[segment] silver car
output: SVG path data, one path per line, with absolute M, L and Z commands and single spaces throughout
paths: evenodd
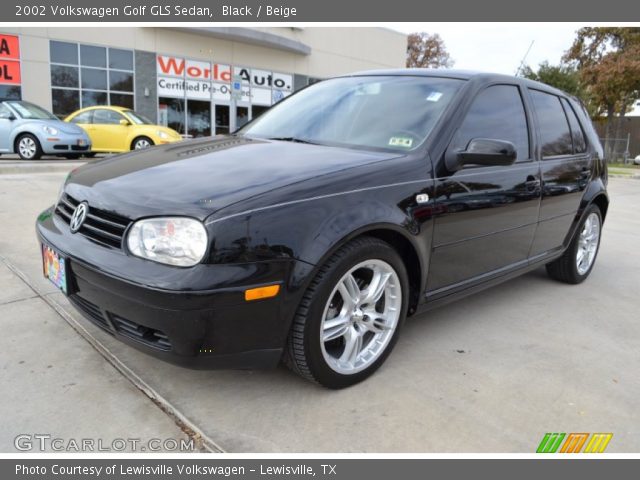
M 79 158 L 83 153 L 91 152 L 91 142 L 85 131 L 76 125 L 63 122 L 46 110 L 29 102 L 9 100 L 0 103 L 0 153 L 18 153 L 21 158 L 27 160 L 37 160 L 44 154 L 58 155 L 71 159 Z

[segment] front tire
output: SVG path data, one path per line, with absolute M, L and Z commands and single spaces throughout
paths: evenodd
M 595 262 L 599 248 L 602 228 L 602 216 L 599 208 L 595 205 L 591 205 L 587 210 L 570 245 L 562 256 L 556 260 L 546 265 L 546 269 L 549 276 L 556 280 L 571 284 L 578 284 L 584 281 L 590 274 Z
M 42 157 L 43 153 L 40 143 L 36 137 L 31 134 L 22 134 L 16 141 L 16 150 L 22 160 L 37 160 Z
M 140 150 L 148 148 L 154 145 L 154 143 L 150 138 L 146 137 L 139 137 L 135 139 L 134 140 L 131 145 L 131 150 Z
M 365 379 L 377 370 L 391 352 L 407 313 L 409 287 L 406 269 L 400 255 L 387 243 L 371 237 L 362 237 L 347 244 L 338 250 L 321 268 L 305 293 L 296 313 L 286 347 L 285 362 L 292 370 L 307 379 L 333 389 L 345 388 Z

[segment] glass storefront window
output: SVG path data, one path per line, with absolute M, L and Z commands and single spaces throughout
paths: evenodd
M 109 48 L 109 68 L 123 70 L 134 71 L 133 58 L 133 52 L 131 51 L 112 48 Z
M 245 125 L 249 120 L 249 108 L 247 107 L 240 107 L 240 106 L 236 108 L 236 113 L 237 117 L 236 122 L 236 128 L 239 128 Z
M 95 67 L 106 68 L 107 64 L 106 57 L 106 48 L 86 45 L 80 45 L 80 61 L 83 66 L 90 66 Z
M 57 63 L 77 65 L 78 63 L 78 49 L 77 44 L 57 41 L 50 41 L 50 59 L 52 63 Z
M 21 100 L 21 87 L 16 85 L 0 85 L 0 101 L 9 100 Z
M 79 84 L 79 73 L 77 67 L 73 67 L 58 65 L 51 65 L 51 85 L 54 86 L 63 87 L 78 88 Z
M 50 41 L 50 69 L 52 90 L 53 110 L 57 116 L 62 117 L 80 108 L 97 105 L 114 105 L 135 108 L 134 85 L 134 71 L 133 51 L 127 50 L 67 42 Z
M 107 90 L 107 70 L 88 68 L 81 68 L 81 87 L 84 89 Z
M 211 131 L 211 103 L 208 101 L 201 101 L 187 100 L 187 134 L 193 137 L 200 137 L 209 136 Z
M 98 105 L 103 105 L 107 104 L 107 93 L 105 92 L 82 90 L 82 103 L 83 107 L 93 106 Z
M 52 101 L 53 111 L 59 118 L 63 118 L 69 114 L 80 108 L 79 96 L 77 90 L 59 89 L 54 88 L 52 91 Z
M 175 98 L 159 97 L 159 110 L 160 124 L 170 127 L 180 133 L 184 133 L 185 131 L 184 127 L 185 117 L 185 101 L 182 99 Z
M 110 105 L 119 106 L 134 109 L 134 99 L 133 95 L 127 94 L 123 94 L 111 92 L 110 95 Z
M 110 89 L 113 90 L 128 92 L 133 92 L 133 73 L 117 71 L 109 71 L 109 81 Z
M 215 134 L 229 134 L 229 115 L 230 107 L 226 105 L 215 105 Z

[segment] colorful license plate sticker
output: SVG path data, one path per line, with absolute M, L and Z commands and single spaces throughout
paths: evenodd
M 44 276 L 50 280 L 55 286 L 67 294 L 67 289 L 66 266 L 65 259 L 51 248 L 46 245 L 42 245 L 43 268 Z

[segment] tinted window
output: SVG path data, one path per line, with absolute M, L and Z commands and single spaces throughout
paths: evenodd
M 73 87 L 78 88 L 79 82 L 79 76 L 77 67 L 72 67 L 57 65 L 51 65 L 51 86 L 68 87 Z
M 106 70 L 90 69 L 86 68 L 82 68 L 81 75 L 82 73 L 82 88 L 101 90 L 107 90 L 107 74 Z
M 111 48 L 109 50 L 109 67 L 112 68 L 124 70 L 133 70 L 133 53 L 130 51 Z
M 110 110 L 102 109 L 94 110 L 93 123 L 96 124 L 119 124 L 120 120 L 124 119 L 124 117 L 118 113 Z
M 569 120 L 573 142 L 574 148 L 574 153 L 584 153 L 586 150 L 586 143 L 584 133 L 581 127 L 575 112 L 570 104 L 567 100 L 563 98 L 562 102 L 565 108 L 565 111 Z
M 89 66 L 106 68 L 106 48 L 102 47 L 91 46 L 85 45 L 80 45 L 80 58 L 82 66 Z
M 90 124 L 93 111 L 87 111 L 75 116 L 71 121 L 72 123 L 77 124 Z
M 541 151 L 543 157 L 563 155 L 569 155 L 573 153 L 572 140 L 568 122 L 560 102 L 560 98 L 554 95 L 535 90 L 531 90 L 532 99 L 538 121 L 542 146 Z
M 456 149 L 464 150 L 471 140 L 477 138 L 487 138 L 508 141 L 515 145 L 517 152 L 517 161 L 527 160 L 529 156 L 529 140 L 526 116 L 521 96 L 518 87 L 510 85 L 496 85 L 487 88 L 476 97 L 456 136 L 455 145 Z
M 78 49 L 77 45 L 78 44 L 54 41 L 50 41 L 50 58 L 52 63 L 78 64 Z

